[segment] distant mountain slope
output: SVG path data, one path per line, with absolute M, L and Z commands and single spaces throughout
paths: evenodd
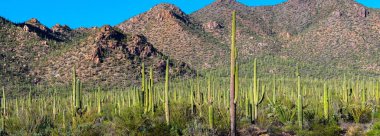
M 141 66 L 144 62 L 146 66 L 146 73 L 152 67 L 155 75 L 155 79 L 159 79 L 163 77 L 164 70 L 166 64 L 165 61 L 168 57 L 163 54 L 150 44 L 143 35 L 130 34 L 126 34 L 117 29 L 107 25 L 101 28 L 81 28 L 73 30 L 67 26 L 57 25 L 50 29 L 42 24 L 36 19 L 32 19 L 24 23 L 15 24 L 3 18 L 0 18 L 0 73 L 2 84 L 8 86 L 12 84 L 26 83 L 43 84 L 47 83 L 51 84 L 60 83 L 66 84 L 70 82 L 71 69 L 75 66 L 79 77 L 83 81 L 87 83 L 120 86 L 127 86 L 138 83 L 141 77 Z M 194 72 L 187 64 L 179 61 L 170 60 L 170 68 L 171 76 L 192 76 Z
M 219 66 L 226 63 L 222 61 L 217 61 L 218 59 L 225 58 L 227 53 L 227 48 L 226 44 L 222 44 L 215 38 L 203 31 L 201 26 L 195 22 L 192 18 L 188 16 L 179 9 L 173 5 L 167 4 L 161 4 L 154 7 L 150 10 L 144 13 L 130 19 L 116 26 L 125 32 L 141 34 L 145 35 L 150 42 L 160 51 L 167 54 L 174 59 L 180 60 L 187 63 L 191 66 L 197 68 L 210 68 L 214 66 Z
M 155 49 L 152 44 L 149 43 L 143 35 L 128 35 L 122 33 L 108 25 L 106 25 L 99 29 L 97 29 L 85 39 L 76 46 L 72 47 L 61 54 L 56 56 L 52 56 L 47 60 L 40 63 L 33 71 L 33 76 L 39 77 L 39 79 L 54 83 L 59 82 L 64 83 L 71 80 L 71 70 L 75 65 L 79 78 L 83 81 L 96 84 L 101 84 L 115 86 L 125 86 L 133 84 L 137 84 L 140 80 L 141 76 L 142 63 L 145 63 L 145 71 L 148 73 L 150 67 L 152 67 L 154 71 L 156 80 L 164 77 L 166 63 L 165 61 L 167 57 Z M 190 76 L 194 73 L 187 65 L 187 64 L 174 61 L 170 61 L 171 76 Z
M 354 67 L 362 70 L 375 71 L 380 72 L 380 69 L 378 56 L 380 56 L 378 51 L 380 42 L 379 37 L 380 12 L 376 9 L 371 9 L 357 3 L 353 0 L 290 0 L 279 5 L 262 7 L 250 7 L 237 2 L 233 0 L 217 0 L 217 1 L 192 14 L 191 17 L 203 23 L 215 21 L 224 27 L 219 30 L 220 36 L 222 41 L 228 42 L 229 29 L 228 29 L 231 10 L 237 10 L 238 32 L 238 48 L 240 45 L 240 56 L 259 56 L 263 54 L 270 54 L 284 58 L 289 58 L 310 63 L 316 63 L 320 65 L 327 65 L 341 68 Z M 267 50 L 259 50 L 265 46 Z

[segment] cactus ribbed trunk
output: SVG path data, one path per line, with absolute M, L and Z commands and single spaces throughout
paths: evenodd
M 327 120 L 329 119 L 329 95 L 327 85 L 328 84 L 324 83 L 324 92 L 323 97 L 324 111 L 324 119 Z
M 140 101 L 143 106 L 146 106 L 145 99 L 145 92 L 146 94 L 145 90 L 146 90 L 145 84 L 146 86 L 145 81 L 145 67 L 144 63 L 142 63 L 142 67 L 141 72 L 142 76 L 141 83 L 141 89 L 140 100 L 142 101 Z
M 231 136 L 235 136 L 236 134 L 236 106 L 234 98 L 235 98 L 235 72 L 236 74 L 235 66 L 236 62 L 235 64 L 235 48 L 236 50 L 235 44 L 236 34 L 235 36 L 236 30 L 236 11 L 233 11 L 232 14 L 232 20 L 231 43 L 231 58 L 230 62 L 231 64 L 230 69 L 231 67 L 230 74 L 230 126 L 231 130 L 230 134 Z
M 164 91 L 165 95 L 165 116 L 167 125 L 170 125 L 170 117 L 169 102 L 169 59 L 167 59 L 166 64 L 165 80 L 165 93 Z
M 96 96 L 97 96 L 97 111 L 100 116 L 101 112 L 101 89 L 99 86 L 98 89 Z
M 297 96 L 298 94 L 297 101 L 297 114 L 299 129 L 303 129 L 303 108 L 302 97 L 301 84 L 301 80 L 299 70 L 298 64 L 297 66 L 297 73 L 296 71 L 297 79 Z
M 208 100 L 209 108 L 208 106 L 209 118 L 209 128 L 212 129 L 214 128 L 214 115 L 213 102 L 213 98 L 212 96 L 213 92 L 211 88 L 211 79 L 209 76 L 208 83 Z
M 3 114 L 1 116 L 1 122 L 2 120 L 1 128 L 3 132 L 5 129 L 5 123 L 6 109 L 6 97 L 5 92 L 5 88 L 3 85 L 2 89 L 2 93 L 3 93 L 2 99 L 1 106 L 3 110 Z
M 76 86 L 77 82 L 76 73 L 75 67 L 73 67 L 72 72 L 72 77 L 73 75 L 72 80 L 72 114 L 75 115 L 76 98 L 76 91 L 77 87 L 76 89 L 77 85 Z
M 153 73 L 153 69 L 154 68 L 150 67 L 150 71 L 149 74 L 150 72 L 149 87 L 149 91 L 150 89 L 149 94 L 149 108 L 153 114 L 154 112 L 154 82 Z
M 265 88 L 264 84 L 262 87 L 261 98 L 259 95 L 259 85 L 258 87 L 259 79 L 257 77 L 257 60 L 255 57 L 254 61 L 253 72 L 254 73 L 253 78 L 253 90 L 251 98 L 252 103 L 251 112 L 251 123 L 256 123 L 258 118 L 258 108 L 259 106 L 263 101 L 265 93 Z

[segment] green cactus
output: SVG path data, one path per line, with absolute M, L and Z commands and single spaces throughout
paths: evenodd
M 191 112 L 194 116 L 195 113 L 195 109 L 194 96 L 194 91 L 192 83 L 191 82 L 190 89 L 190 100 L 191 108 Z
M 73 104 L 72 108 L 73 112 L 73 116 L 79 115 L 81 117 L 83 114 L 87 109 L 83 107 L 83 103 L 81 94 L 82 84 L 80 80 L 78 78 L 77 80 L 76 74 L 75 67 L 73 67 L 73 92 L 72 96 L 73 100 Z
M 77 84 L 77 80 L 75 66 L 74 66 L 72 70 L 72 76 L 73 74 L 72 81 L 72 111 L 73 115 L 75 114 L 76 96 Z
M 259 79 L 257 79 L 257 60 L 255 57 L 254 62 L 254 66 L 253 85 L 253 89 L 251 101 L 252 101 L 251 116 L 251 123 L 256 123 L 256 122 L 258 118 L 258 109 L 259 105 L 263 102 L 265 94 L 265 89 L 262 89 L 261 94 L 261 96 L 259 96 L 259 86 L 258 88 Z M 263 86 L 264 88 L 266 87 L 264 86 Z
M 365 109 L 366 108 L 366 104 L 367 100 L 366 99 L 367 93 L 367 89 L 364 88 L 364 81 L 362 81 L 363 87 L 361 90 L 361 109 Z
M 3 110 L 3 113 L 1 117 L 2 125 L 1 123 L 2 127 L 1 125 L 1 130 L 4 131 L 5 129 L 5 123 L 6 109 L 6 97 L 5 92 L 5 88 L 3 85 L 2 90 L 3 94 L 2 99 L 1 106 Z
M 141 91 L 140 100 L 142 101 L 140 101 L 143 106 L 146 106 L 145 99 L 145 91 L 146 89 L 145 84 L 146 86 L 145 82 L 146 78 L 145 80 L 145 67 L 144 63 L 142 63 L 142 67 L 141 72 L 142 76 L 141 83 Z
M 97 98 L 97 111 L 100 116 L 102 110 L 101 105 L 101 89 L 99 86 L 98 89 L 96 96 Z
M 165 80 L 165 93 L 164 91 L 165 95 L 165 112 L 166 124 L 169 125 L 170 125 L 170 116 L 169 101 L 169 59 L 167 59 L 166 64 Z
M 213 102 L 213 98 L 212 96 L 213 92 L 211 88 L 211 77 L 209 77 L 208 80 L 208 102 L 209 108 L 208 106 L 209 120 L 209 125 L 210 129 L 213 129 L 214 127 L 214 117 Z
M 231 131 L 230 135 L 233 136 L 237 135 L 236 134 L 236 108 L 235 95 L 236 87 L 235 89 L 236 82 L 235 84 L 236 66 L 236 54 L 235 56 L 236 50 L 235 44 L 236 36 L 236 11 L 233 11 L 232 14 L 232 20 L 231 43 L 231 52 L 230 50 L 231 55 L 230 64 L 231 62 L 230 69 L 231 67 L 230 74 L 230 123 Z
M 30 85 L 30 88 L 28 98 L 28 110 L 31 111 L 32 103 L 32 88 Z
M 327 85 L 328 84 L 324 83 L 324 90 L 323 97 L 324 113 L 324 119 L 327 120 L 329 119 L 329 94 L 328 90 Z
M 149 108 L 152 112 L 153 114 L 154 112 L 154 82 L 153 73 L 153 69 L 154 68 L 150 67 L 150 73 L 149 71 L 150 76 L 149 83 Z
M 297 63 L 296 69 L 297 69 L 296 73 L 297 79 L 297 96 L 298 94 L 297 101 L 297 112 L 298 124 L 300 129 L 303 129 L 303 105 L 302 96 L 301 83 L 301 79 L 299 71 L 299 67 Z
M 276 99 L 276 94 L 277 96 L 276 90 L 277 92 L 276 87 L 276 76 L 274 76 L 273 79 L 273 86 L 272 90 L 273 94 L 272 95 L 272 102 L 275 106 L 277 100 Z
M 53 119 L 54 121 L 57 113 L 56 106 L 57 97 L 56 94 L 56 90 L 54 90 L 53 93 Z

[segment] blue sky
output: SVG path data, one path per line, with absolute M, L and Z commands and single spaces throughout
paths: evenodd
M 49 0 L 1 0 L 0 5 L 0 16 L 7 18 L 14 22 L 22 22 L 34 17 L 44 24 L 50 27 L 57 23 L 66 24 L 73 28 L 82 27 L 100 26 L 107 24 L 115 25 L 129 18 L 146 11 L 155 5 L 165 2 L 174 4 L 182 9 L 185 13 L 191 13 L 213 2 L 215 0 L 109 0 L 105 1 L 95 0 L 56 0 L 53 2 Z M 287 1 L 285 0 L 237 0 L 240 2 L 252 6 L 274 5 Z M 374 8 L 380 8 L 380 1 L 376 0 L 356 0 L 359 2 L 367 6 Z

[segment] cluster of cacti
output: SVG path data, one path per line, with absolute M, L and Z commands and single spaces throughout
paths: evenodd
M 259 92 L 259 87 L 258 85 L 259 81 L 257 77 L 257 59 L 254 59 L 254 65 L 253 69 L 254 73 L 253 77 L 253 82 L 252 97 L 249 97 L 252 99 L 250 99 L 252 107 L 251 110 L 251 122 L 254 123 L 257 121 L 258 117 L 258 110 L 259 105 L 263 102 L 265 93 L 265 85 L 262 85 L 261 95 Z
M 81 93 L 82 89 L 82 84 L 80 80 L 76 75 L 76 71 L 74 66 L 73 68 L 73 72 L 72 90 L 73 88 L 72 96 L 73 112 L 72 110 L 73 115 L 77 115 L 81 117 L 86 111 L 87 109 L 83 106 L 82 95 Z
M 143 62 L 141 69 L 141 85 L 131 86 L 127 88 L 108 88 L 104 86 L 88 87 L 84 90 L 81 81 L 77 75 L 75 66 L 72 70 L 72 81 L 71 85 L 58 88 L 41 85 L 30 86 L 25 96 L 12 97 L 11 89 L 2 88 L 1 106 L 1 131 L 7 130 L 14 135 L 28 135 L 33 129 L 48 128 L 49 134 L 44 135 L 85 135 L 94 133 L 81 133 L 81 131 L 106 128 L 118 135 L 138 135 L 155 129 L 154 127 L 170 128 L 170 133 L 180 131 L 180 133 L 192 132 L 201 127 L 201 132 L 207 130 L 212 132 L 222 130 L 222 132 L 230 130 L 231 135 L 236 135 L 237 127 L 250 125 L 257 126 L 269 125 L 266 121 L 273 121 L 305 131 L 312 129 L 313 123 L 317 122 L 324 126 L 330 123 L 351 122 L 359 123 L 368 118 L 361 117 L 368 111 L 372 112 L 372 119 L 377 112 L 376 108 L 380 101 L 379 79 L 354 77 L 350 79 L 345 76 L 342 78 L 323 80 L 308 78 L 305 73 L 301 81 L 300 67 L 296 67 L 296 77 L 283 77 L 279 74 L 267 76 L 260 67 L 263 61 L 258 59 L 250 60 L 249 68 L 244 69 L 243 65 L 238 65 L 238 50 L 235 44 L 236 40 L 236 13 L 232 12 L 232 17 L 230 77 L 220 76 L 212 71 L 199 71 L 196 77 L 184 80 L 180 79 L 170 78 L 170 72 L 176 72 L 176 68 L 170 69 L 170 62 L 168 58 L 166 62 L 164 82 L 160 77 L 154 77 L 155 72 L 152 65 L 146 73 L 146 67 Z M 308 122 L 310 116 L 319 121 Z M 8 130 L 12 127 L 18 130 Z M 40 92 L 49 92 L 47 95 Z M 185 126 L 190 128 L 185 131 Z M 18 133 L 22 130 L 26 133 Z M 43 122 L 48 124 L 37 124 Z M 229 74 L 223 70 L 224 74 Z M 137 118 L 141 120 L 133 120 Z

